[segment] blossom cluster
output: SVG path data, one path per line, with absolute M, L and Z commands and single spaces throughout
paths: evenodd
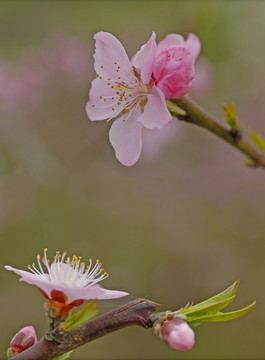
M 166 100 L 181 97 L 188 93 L 191 87 L 194 74 L 194 65 L 200 51 L 200 40 L 193 34 L 189 34 L 186 42 L 180 34 L 169 34 L 156 45 L 156 34 L 153 32 L 150 38 L 133 57 L 129 59 L 122 44 L 112 34 L 105 32 L 99 32 L 94 36 L 96 43 L 96 48 L 94 56 L 94 65 L 97 75 L 92 84 L 86 109 L 88 117 L 92 120 L 104 120 L 108 121 L 115 120 L 111 127 L 109 135 L 110 141 L 115 150 L 116 157 L 123 165 L 130 166 L 136 163 L 141 153 L 142 145 L 142 129 L 161 129 L 171 121 L 171 115 L 167 108 Z

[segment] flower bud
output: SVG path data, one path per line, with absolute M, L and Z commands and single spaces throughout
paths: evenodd
M 28 348 L 35 344 L 37 341 L 35 330 L 33 326 L 27 326 L 23 328 L 13 337 L 11 341 L 9 350 L 8 351 L 9 355 L 12 351 L 13 356 L 20 353 L 24 351 Z
M 180 351 L 187 351 L 191 349 L 195 343 L 195 336 L 193 331 L 189 325 L 184 321 L 179 319 L 175 319 L 165 322 L 161 327 L 161 337 L 163 341 L 164 341 L 173 348 Z
M 193 34 L 189 34 L 188 38 L 185 42 L 181 35 L 174 34 L 170 34 L 158 44 L 156 56 L 153 67 L 153 72 L 156 86 L 162 90 L 166 99 L 180 98 L 189 92 L 191 87 L 194 74 L 194 63 L 200 51 L 200 40 Z

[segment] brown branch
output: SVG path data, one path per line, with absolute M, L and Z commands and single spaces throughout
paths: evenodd
M 56 357 L 85 344 L 91 341 L 127 326 L 138 325 L 144 328 L 151 328 L 158 317 L 154 314 L 160 305 L 145 299 L 136 299 L 112 311 L 97 317 L 61 335 L 56 330 L 50 333 L 49 333 L 33 346 L 21 353 L 13 357 L 12 360 L 50 360 Z
M 230 129 L 226 123 L 221 121 L 198 105 L 188 96 L 184 96 L 183 98 L 171 100 L 171 103 L 168 104 L 169 110 L 173 116 L 176 116 L 179 120 L 183 120 L 195 124 L 208 130 L 232 145 L 245 154 L 246 154 L 250 160 L 252 161 L 248 164 L 254 167 L 265 167 L 265 155 L 260 152 L 256 147 L 252 145 L 244 135 L 242 131 Z M 185 115 L 180 114 L 177 110 L 172 103 L 176 104 L 180 108 L 185 111 Z

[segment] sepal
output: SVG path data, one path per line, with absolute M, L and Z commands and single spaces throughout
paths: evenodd
M 84 303 L 81 309 L 75 314 L 74 313 L 72 309 L 68 314 L 68 316 L 64 322 L 60 324 L 59 329 L 60 327 L 60 331 L 64 331 L 67 332 L 72 329 L 91 319 L 96 316 L 99 312 L 99 310 L 95 308 L 97 304 L 97 300 L 94 300 L 87 303 Z

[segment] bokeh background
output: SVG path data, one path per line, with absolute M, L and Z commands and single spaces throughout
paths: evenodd
M 100 339 L 77 350 L 72 359 L 265 359 L 264 329 L 264 259 L 265 221 L 264 216 L 265 170 L 247 168 L 242 163 L 244 156 L 206 131 L 174 120 L 167 129 L 144 134 L 144 151 L 138 163 L 130 168 L 123 167 L 114 157 L 114 152 L 108 141 L 109 126 L 102 122 L 93 123 L 88 120 L 84 109 L 93 76 L 93 34 L 104 29 L 119 37 L 130 57 L 147 41 L 152 31 L 156 30 L 158 41 L 172 31 L 186 36 L 191 31 L 201 37 L 202 49 L 197 69 L 197 77 L 192 97 L 222 119 L 222 102 L 235 101 L 238 117 L 244 126 L 265 132 L 265 70 L 265 3 L 261 1 L 109 1 L 4 1 L 0 3 L 0 184 L 1 293 L 0 304 L 1 330 L 0 358 L 4 359 L 9 340 L 23 326 L 33 324 L 40 338 L 48 328 L 41 303 L 45 300 L 36 289 L 24 283 L 19 283 L 16 275 L 2 269 L 6 263 L 26 270 L 26 265 L 33 262 L 37 253 L 48 247 L 51 258 L 56 250 L 67 250 L 69 254 L 82 255 L 84 259 L 100 258 L 111 276 L 101 284 L 107 288 L 126 290 L 132 293 L 128 298 L 101 302 L 100 311 L 108 311 L 130 299 L 146 297 L 162 304 L 164 309 L 176 309 L 190 301 L 198 302 L 222 290 L 239 278 L 241 282 L 237 298 L 229 309 L 235 309 L 257 300 L 256 308 L 244 317 L 228 323 L 206 324 L 196 328 L 196 346 L 188 353 L 177 353 L 157 338 L 151 329 L 129 328 Z

